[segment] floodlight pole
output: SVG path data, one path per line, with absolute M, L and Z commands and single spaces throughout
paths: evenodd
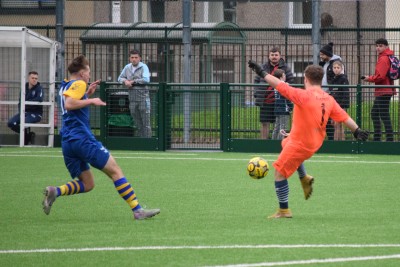
M 184 84 L 188 84 L 191 83 L 191 19 L 192 19 L 191 15 L 191 11 L 192 7 L 191 4 L 191 0 L 182 0 L 183 20 L 183 33 L 182 40 L 184 47 L 183 72 L 183 80 Z M 191 95 L 189 91 L 190 87 L 185 85 L 184 91 L 184 123 L 184 143 L 188 143 L 190 139 L 190 126 L 191 122 L 190 111 L 190 99 Z
M 56 0 L 56 39 L 57 43 L 56 58 L 56 81 L 62 82 L 64 78 L 65 69 L 64 64 L 64 52 L 65 54 L 64 45 L 64 16 L 65 4 L 65 0 Z M 57 115 L 60 119 L 62 115 L 60 109 L 57 109 Z M 58 120 L 57 126 L 59 130 L 61 127 L 61 120 Z M 59 102 L 59 96 L 56 92 L 55 97 L 56 102 Z
M 57 80 L 61 82 L 63 80 L 64 76 L 64 52 L 65 54 L 64 47 L 64 16 L 65 4 L 65 0 L 56 0 L 56 40 L 58 43 L 57 60 Z
M 312 0 L 312 33 L 313 53 L 313 64 L 314 64 L 318 65 L 319 61 L 319 54 L 321 38 L 320 29 L 320 0 Z

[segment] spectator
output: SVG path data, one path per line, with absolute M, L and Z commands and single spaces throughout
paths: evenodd
M 141 61 L 141 53 L 137 50 L 130 50 L 130 63 L 124 67 L 118 79 L 118 81 L 129 88 L 129 106 L 131 115 L 137 127 L 138 135 L 140 137 L 144 137 L 148 138 L 152 136 L 150 120 L 150 102 L 149 91 L 146 84 L 150 82 L 150 74 L 148 66 Z
M 320 61 L 319 65 L 323 67 L 324 71 L 324 74 L 322 82 L 322 88 L 325 92 L 330 93 L 330 88 L 323 85 L 328 85 L 332 84 L 333 78 L 334 80 L 335 75 L 333 71 L 333 62 L 338 61 L 336 60 L 341 60 L 341 57 L 337 55 L 333 54 L 333 43 L 331 42 L 327 45 L 323 46 L 320 51 L 320 57 L 321 61 Z M 330 118 L 326 128 L 326 129 L 328 140 L 334 140 L 334 123 Z
M 25 85 L 25 101 L 43 102 L 43 89 L 38 80 L 38 72 L 34 71 L 30 71 L 28 75 L 28 81 Z M 25 105 L 25 123 L 36 123 L 41 121 L 43 112 L 43 105 Z M 8 127 L 16 133 L 20 133 L 20 123 L 21 121 L 20 112 L 19 112 L 8 121 Z M 34 141 L 35 133 L 28 128 L 24 129 L 25 137 L 24 136 L 25 145 L 32 144 Z M 19 111 L 21 110 L 21 99 L 20 97 L 18 107 Z
M 348 87 L 331 87 L 331 94 L 335 99 L 338 104 L 346 111 L 349 107 L 350 100 L 349 89 Z M 349 83 L 347 76 L 343 72 L 344 65 L 341 61 L 338 60 L 333 62 L 333 71 L 335 75 L 332 81 L 332 85 L 348 85 Z M 342 122 L 334 122 L 334 140 L 338 140 L 341 141 L 345 140 L 344 128 Z
M 391 99 L 393 95 L 396 95 L 396 92 L 394 88 L 375 88 L 374 93 L 375 98 L 373 104 L 371 111 L 371 116 L 373 123 L 374 128 L 374 132 L 373 141 L 381 141 L 382 132 L 381 129 L 381 122 L 384 125 L 386 133 L 386 141 L 394 141 L 393 134 L 393 130 L 391 122 L 389 108 Z M 390 63 L 389 56 L 394 55 L 394 52 L 389 48 L 387 39 L 381 38 L 375 41 L 376 46 L 376 50 L 378 54 L 378 59 L 375 67 L 375 71 L 374 75 L 366 75 L 361 78 L 367 82 L 375 83 L 375 85 L 392 85 L 395 83 L 388 77 L 388 73 L 390 68 Z
M 284 97 L 280 95 L 280 94 L 277 90 L 273 90 L 275 91 L 275 107 L 274 112 L 276 120 L 272 136 L 272 139 L 276 139 L 279 140 L 283 139 L 284 135 L 280 134 L 280 130 L 284 130 L 288 129 L 288 125 L 290 118 L 290 113 L 293 107 L 293 104 Z M 284 71 L 280 69 L 278 69 L 274 71 L 273 75 L 282 81 L 286 81 L 286 77 Z
M 270 125 L 271 123 L 275 123 L 275 116 L 274 111 L 275 107 L 274 88 L 267 85 L 266 81 L 261 77 L 257 76 L 254 80 L 255 83 L 263 85 L 263 87 L 256 88 L 256 105 L 260 106 L 260 121 L 262 125 L 261 128 L 261 139 L 269 139 Z M 294 81 L 294 77 L 289 66 L 285 62 L 281 55 L 280 49 L 277 47 L 273 47 L 269 52 L 268 61 L 261 66 L 266 73 L 271 74 L 277 69 L 281 69 L 284 71 L 287 83 L 291 83 Z M 258 92 L 264 92 L 261 94 Z

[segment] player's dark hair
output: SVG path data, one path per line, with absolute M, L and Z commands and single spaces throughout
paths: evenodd
M 269 51 L 269 53 L 277 53 L 275 52 L 281 53 L 280 48 L 276 46 L 272 47 Z
M 34 71 L 31 71 L 27 74 L 29 75 L 33 74 L 34 75 L 38 75 L 38 72 Z
M 382 44 L 386 46 L 388 46 L 388 41 L 384 38 L 380 38 L 376 40 L 375 43 L 376 44 Z
M 273 72 L 273 76 L 275 76 L 275 77 L 280 79 L 283 75 L 285 72 L 285 71 L 281 69 L 277 69 Z
M 305 77 L 308 79 L 311 85 L 321 85 L 322 83 L 322 79 L 324 75 L 324 70 L 321 66 L 315 65 L 310 65 L 308 66 L 307 66 L 304 72 Z
M 141 56 L 141 54 L 139 50 L 130 50 L 129 54 L 132 55 L 139 55 L 140 58 Z
M 83 55 L 79 55 L 78 57 L 74 58 L 72 62 L 69 64 L 68 68 L 68 72 L 71 74 L 76 73 L 83 69 L 86 69 L 88 65 L 89 67 L 89 62 L 85 56 Z

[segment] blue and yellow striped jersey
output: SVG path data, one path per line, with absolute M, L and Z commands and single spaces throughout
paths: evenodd
M 59 105 L 61 110 L 62 116 L 62 128 L 60 133 L 63 141 L 73 140 L 80 139 L 84 137 L 90 137 L 94 138 L 90 128 L 90 117 L 89 106 L 80 109 L 72 110 L 65 110 L 65 101 L 67 97 L 71 97 L 78 100 L 82 99 L 87 99 L 88 97 L 86 93 L 87 85 L 84 81 L 80 80 L 72 80 L 70 81 L 64 80 L 61 85 L 60 92 L 59 90 L 60 101 Z

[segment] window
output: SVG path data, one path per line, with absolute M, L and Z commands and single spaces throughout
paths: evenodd
M 112 23 L 120 23 L 121 21 L 121 2 L 119 1 L 112 1 L 112 7 L 111 11 Z
M 289 5 L 289 27 L 292 28 L 311 28 L 312 26 L 312 2 L 313 1 L 309 0 L 308 1 L 304 1 L 290 2 Z
M 0 13 L 3 14 L 55 14 L 56 4 L 56 0 L 0 0 Z
M 225 22 L 229 22 L 236 23 L 236 1 L 226 1 L 228 2 L 223 2 L 223 12 L 224 20 Z
M 312 59 L 306 60 L 308 59 L 292 58 L 289 60 L 293 63 L 291 63 L 291 67 L 294 77 L 295 77 L 294 80 L 293 84 L 304 84 L 304 71 L 307 66 L 313 64 Z
M 151 19 L 152 22 L 165 22 L 165 2 L 163 1 L 150 1 Z
M 230 82 L 235 81 L 234 68 L 234 60 L 233 58 L 229 58 L 215 57 L 213 61 L 213 80 L 210 82 L 217 83 L 226 82 Z
M 38 9 L 55 8 L 56 6 L 56 0 L 26 0 L 28 1 L 20 0 L 0 0 L 0 4 L 2 9 L 4 8 L 17 9 Z

